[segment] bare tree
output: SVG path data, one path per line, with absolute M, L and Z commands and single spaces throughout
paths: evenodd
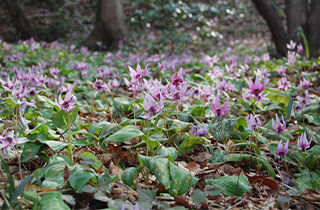
M 320 8 L 320 0 L 312 0 L 310 5 L 307 0 L 286 0 L 286 11 L 287 33 L 285 30 L 282 22 L 277 12 L 275 4 L 272 0 L 252 0 L 260 14 L 261 14 L 268 24 L 269 29 L 271 32 L 277 51 L 278 55 L 282 56 L 286 55 L 286 44 L 289 40 L 293 40 L 300 43 L 303 41 L 301 35 L 301 28 L 308 41 L 309 49 L 311 57 L 320 57 L 320 18 L 319 14 Z
M 120 0 L 99 0 L 96 18 L 94 30 L 92 31 L 87 40 L 84 41 L 83 45 L 87 46 L 90 49 L 98 49 L 101 47 L 97 43 L 101 42 L 101 44 L 113 49 L 117 47 L 119 41 L 123 39 L 126 34 L 126 28 L 124 22 L 124 15 L 122 5 Z
M 29 21 L 25 15 L 22 8 L 21 7 L 17 0 L 4 0 L 5 3 L 10 15 L 14 26 L 17 30 L 19 34 L 18 33 L 18 38 L 23 39 L 28 39 L 32 37 L 33 35 L 33 31 L 31 25 Z

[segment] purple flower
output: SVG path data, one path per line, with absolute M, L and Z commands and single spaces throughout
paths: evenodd
M 33 87 L 27 90 L 27 94 L 25 94 L 29 97 L 31 97 L 31 99 L 34 99 L 35 95 L 39 93 L 41 91 L 37 91 L 35 87 Z
M 257 78 L 256 77 L 254 84 L 253 82 L 250 78 L 248 82 L 248 83 L 251 94 L 256 95 L 254 96 L 258 96 L 261 92 L 263 92 L 269 81 L 269 79 L 265 80 L 263 84 L 261 84 L 260 80 Z
M 197 125 L 195 128 L 193 124 L 192 127 L 191 132 L 193 136 L 197 136 L 202 137 L 208 134 L 209 132 L 208 128 L 203 124 L 201 124 Z
M 96 80 L 96 81 L 93 86 L 93 87 L 97 92 L 101 91 L 102 92 L 107 91 L 109 88 L 107 84 L 106 84 L 101 80 Z
M 308 143 L 308 141 L 307 136 L 305 131 L 299 138 L 298 136 L 298 140 L 297 144 L 299 149 L 301 150 L 305 150 L 309 148 L 311 144 L 312 140 L 312 137 Z
M 273 133 L 269 133 L 272 135 L 276 135 L 280 134 L 280 132 L 286 129 L 286 125 L 285 121 L 282 114 L 282 118 L 282 123 L 281 123 L 279 118 L 277 114 L 276 115 L 276 125 L 273 118 L 272 121 L 272 125 L 273 129 L 277 132 Z
M 242 91 L 242 96 L 244 100 L 248 101 L 252 98 L 256 96 L 255 95 L 251 93 L 251 90 L 246 88 L 243 88 Z
M 288 154 L 288 150 L 289 140 L 285 143 L 287 144 L 283 144 L 282 141 L 283 140 L 281 140 L 278 145 L 276 154 L 283 158 L 285 156 Z
M 288 51 L 288 62 L 285 64 L 289 65 L 289 66 L 294 64 L 296 60 L 297 56 L 296 52 L 292 51 Z
M 16 144 L 20 144 L 28 141 L 28 139 L 24 137 L 18 138 L 14 138 L 14 131 L 10 131 L 6 136 L 0 136 L 0 140 L 1 144 L 0 145 L 0 149 L 4 148 L 4 149 L 8 151 L 12 151 L 12 149 Z
M 268 93 L 264 95 L 262 94 L 264 93 L 259 93 L 256 97 L 256 104 L 260 104 L 263 100 L 264 101 L 270 100 L 269 99 L 265 97 L 270 93 Z
M 154 85 L 150 88 L 151 95 L 158 100 L 160 100 L 160 96 L 161 94 L 164 98 L 168 90 L 169 85 L 164 86 L 158 81 L 154 81 Z M 160 90 L 161 89 L 163 90 Z
M 215 104 L 212 103 L 211 108 L 212 106 L 212 111 L 215 115 L 216 116 L 221 119 L 224 115 L 226 115 L 228 108 L 228 104 L 229 100 L 221 107 L 220 101 L 220 97 L 219 94 L 218 94 L 215 100 Z
M 307 79 L 303 78 L 303 80 L 300 80 L 300 84 L 301 88 L 307 89 L 310 85 L 310 81 Z
M 259 68 L 256 72 L 255 70 L 256 77 L 260 79 L 265 79 L 269 77 L 270 73 L 267 69 L 261 69 Z
M 307 105 L 311 105 L 312 102 L 310 97 L 308 91 L 305 91 L 305 97 L 298 96 L 295 98 L 299 101 L 298 105 L 295 108 L 296 111 L 299 111 L 304 109 Z
M 182 74 L 183 72 L 182 68 L 180 68 L 179 72 L 172 75 L 171 77 L 171 81 L 170 85 L 171 84 L 176 87 L 180 86 L 184 81 Z
M 30 106 L 36 108 L 37 108 L 35 105 L 35 103 L 33 101 L 29 102 L 24 98 L 20 99 L 22 100 L 18 99 L 17 102 L 20 106 L 21 105 L 19 109 L 20 114 L 21 114 L 25 111 L 26 107 L 26 106 Z
M 212 93 L 209 87 L 207 86 L 206 86 L 202 88 L 201 95 L 208 100 L 208 99 L 212 94 Z
M 175 86 L 170 86 L 170 90 L 171 94 L 166 97 L 171 100 L 173 101 L 171 103 L 175 102 L 179 102 L 186 101 L 188 96 L 192 94 L 193 88 L 187 90 L 188 86 L 187 82 L 183 82 L 180 88 L 179 88 Z
M 164 108 L 163 99 L 161 95 L 160 96 L 160 100 L 157 104 L 154 98 L 150 95 L 146 93 L 145 100 L 144 98 L 143 104 L 146 111 L 148 111 L 148 113 L 142 116 L 141 117 L 145 119 L 149 119 L 150 118 L 155 114 L 160 113 L 163 108 Z
M 259 118 L 259 117 L 254 114 L 250 114 L 247 119 L 247 125 L 248 129 L 252 130 L 256 130 L 254 131 L 258 130 L 261 126 L 261 122 Z
M 113 80 L 109 80 L 108 82 L 108 86 L 112 89 L 116 88 L 120 86 L 120 82 L 119 84 L 118 80 L 114 79 Z
M 77 100 L 76 96 L 72 95 L 72 88 L 69 88 L 66 93 L 66 94 L 63 101 L 61 94 L 66 91 L 61 91 L 59 96 L 58 103 L 56 99 L 56 103 L 60 109 L 67 111 L 65 112 L 72 111 L 75 107 L 75 103 L 76 105 Z
M 132 67 L 128 66 L 129 68 L 130 74 L 132 78 L 132 81 L 135 83 L 140 85 L 142 81 L 142 78 L 147 75 L 148 71 L 147 65 L 145 68 L 144 72 L 142 74 L 142 70 L 138 62 L 136 70 L 136 72 Z

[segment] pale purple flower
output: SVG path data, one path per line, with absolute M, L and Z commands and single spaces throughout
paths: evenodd
M 221 71 L 219 66 L 215 66 L 214 68 L 207 73 L 211 80 L 214 80 L 215 78 L 219 78 L 223 77 L 224 74 L 223 71 Z
M 151 86 L 150 91 L 151 95 L 158 100 L 160 100 L 160 96 L 161 94 L 164 98 L 168 90 L 168 86 L 170 85 L 163 86 L 160 82 L 156 80 L 156 81 L 153 82 L 153 86 Z
M 246 64 L 242 65 L 240 65 L 240 69 L 241 68 L 244 73 L 245 71 L 245 73 L 249 71 L 249 66 Z
M 273 118 L 272 120 L 272 125 L 273 129 L 277 132 L 273 133 L 269 133 L 272 135 L 276 135 L 280 134 L 280 132 L 286 129 L 286 125 L 283 115 L 282 116 L 282 123 L 280 120 L 277 114 L 276 115 L 276 123 L 275 123 Z
M 303 45 L 300 43 L 297 47 L 297 51 L 300 53 L 304 52 L 303 51 Z
M 283 78 L 279 79 L 277 85 L 278 89 L 283 89 L 281 90 L 287 91 L 288 89 L 288 88 L 292 87 L 289 83 L 287 79 L 287 77 L 281 77 Z
M 28 106 L 32 107 L 37 108 L 34 102 L 35 101 L 30 101 L 30 102 L 28 101 L 24 98 L 20 99 L 17 100 L 17 104 L 21 105 L 19 109 L 19 113 L 22 115 L 26 108 L 26 106 Z
M 22 126 L 24 130 L 29 129 L 29 128 L 23 117 L 20 115 L 18 118 L 20 122 L 20 123 Z
M 201 95 L 208 100 L 208 99 L 212 94 L 212 92 L 208 86 L 206 86 L 202 88 Z
M 160 113 L 161 111 L 164 107 L 162 95 L 160 95 L 160 99 L 158 103 L 156 103 L 155 99 L 150 95 L 146 93 L 145 100 L 144 98 L 143 105 L 145 110 L 149 112 L 141 117 L 145 119 L 149 119 L 150 118 L 155 114 Z
M 129 90 L 135 91 L 137 93 L 140 89 L 138 85 L 137 86 L 135 80 L 131 79 L 130 83 L 127 78 L 124 78 L 124 81 Z
M 288 153 L 289 140 L 285 143 L 287 144 L 283 144 L 282 141 L 283 140 L 281 140 L 278 145 L 277 149 L 276 154 L 283 158 L 283 157 L 287 155 Z
M 295 108 L 296 111 L 299 111 L 304 109 L 307 105 L 311 105 L 312 103 L 311 99 L 309 95 L 308 91 L 305 91 L 305 97 L 297 96 L 296 98 L 299 102 L 297 106 Z
M 26 137 L 15 138 L 14 135 L 14 131 L 10 131 L 6 136 L 1 135 L 0 138 L 0 143 L 1 141 L 0 148 L 0 149 L 4 149 L 3 148 L 8 151 L 12 151 L 12 148 L 17 144 L 21 144 L 26 142 L 29 141 Z
M 262 125 L 260 120 L 259 117 L 254 114 L 250 114 L 247 119 L 247 125 L 248 129 L 252 130 L 256 130 L 255 131 L 259 129 L 261 126 Z
M 217 63 L 217 62 L 219 59 L 217 55 L 215 55 L 212 57 L 208 56 L 210 55 L 206 55 L 205 54 L 204 59 L 207 63 L 208 65 L 209 63 L 210 67 L 213 67 L 214 64 Z
M 267 79 L 269 77 L 270 73 L 268 69 L 264 69 L 258 68 L 257 71 L 254 72 L 257 78 L 261 79 L 259 80 L 263 79 Z
M 194 98 L 200 100 L 202 89 L 201 85 L 199 84 L 198 83 L 197 88 L 194 89 L 193 96 Z
M 7 77 L 7 81 L 6 82 L 0 79 L 0 83 L 1 83 L 3 88 L 8 91 L 10 92 L 14 91 L 13 90 L 17 85 L 16 86 L 16 81 L 12 80 L 12 82 L 9 77 Z
M 211 103 L 212 111 L 215 115 L 217 117 L 221 119 L 224 115 L 226 115 L 228 109 L 228 105 L 229 101 L 228 99 L 227 101 L 221 108 L 220 99 L 220 98 L 219 93 L 215 100 L 215 104 Z
M 35 87 L 31 87 L 30 89 L 27 89 L 27 91 L 26 95 L 29 97 L 31 97 L 31 99 L 34 99 L 35 95 L 39 93 L 41 91 L 37 91 Z
M 170 84 L 176 87 L 181 86 L 179 85 L 183 84 L 184 80 L 182 75 L 183 73 L 183 71 L 181 67 L 179 71 L 177 72 L 179 73 L 174 73 L 171 77 L 171 82 Z
M 303 80 L 300 80 L 300 84 L 301 88 L 307 89 L 310 85 L 310 81 L 307 79 L 303 78 Z
M 255 97 L 255 95 L 251 93 L 251 90 L 246 88 L 243 88 L 242 91 L 242 96 L 244 100 L 249 101 L 250 99 Z
M 50 70 L 50 74 L 54 77 L 56 77 L 59 73 L 59 69 L 54 67 L 49 69 Z
M 120 84 L 117 79 L 112 79 L 114 80 L 109 80 L 108 83 L 108 87 L 109 85 L 110 89 L 112 89 L 116 88 L 120 86 Z
M 299 149 L 304 151 L 310 147 L 312 141 L 312 137 L 309 142 L 307 138 L 306 132 L 304 132 L 304 133 L 299 136 L 301 137 L 298 137 L 298 141 L 297 144 Z
M 250 78 L 248 82 L 248 83 L 251 94 L 256 95 L 254 96 L 258 96 L 261 93 L 263 92 L 269 81 L 269 79 L 266 79 L 262 85 L 260 81 L 258 78 L 256 78 L 254 84 L 253 82 Z
M 277 72 L 282 76 L 284 76 L 286 72 L 286 68 L 282 66 L 281 66 L 277 68 Z
M 286 65 L 290 65 L 289 66 L 294 64 L 296 60 L 297 57 L 296 52 L 292 51 L 288 51 L 288 63 L 287 61 Z
M 136 84 L 140 85 L 142 81 L 142 78 L 146 76 L 148 72 L 148 69 L 146 65 L 144 72 L 142 74 L 142 70 L 138 62 L 137 67 L 135 71 L 132 67 L 128 66 L 129 68 L 130 74 L 132 78 L 132 82 L 136 83 Z
M 72 95 L 72 88 L 70 88 L 66 93 L 66 94 L 63 100 L 62 97 L 62 93 L 66 91 L 61 91 L 58 100 L 58 102 L 56 99 L 56 103 L 59 108 L 66 111 L 66 112 L 71 111 L 75 108 L 75 103 L 76 105 L 77 100 L 76 96 Z
M 21 83 L 19 87 L 17 87 L 13 88 L 12 93 L 13 96 L 19 99 L 24 97 L 26 94 L 26 90 Z
M 296 46 L 296 43 L 292 40 L 290 40 L 290 43 L 287 43 L 287 48 L 290 50 L 294 50 Z
M 94 90 L 95 88 L 95 91 L 99 92 L 100 90 L 101 92 L 108 91 L 109 88 L 107 84 L 106 84 L 101 80 L 96 80 L 96 81 L 93 86 Z
M 265 62 L 270 60 L 270 56 L 269 53 L 266 53 L 262 55 L 262 60 L 265 61 Z
M 188 90 L 188 86 L 187 82 L 183 82 L 181 85 L 181 87 L 179 88 L 175 86 L 170 86 L 170 90 L 171 94 L 170 94 L 166 97 L 171 100 L 173 101 L 171 103 L 175 102 L 179 102 L 186 101 L 188 96 L 192 94 L 193 88 L 192 88 Z
M 202 137 L 208 134 L 209 132 L 208 128 L 203 124 L 200 124 L 195 127 L 194 126 L 192 123 L 192 127 L 191 132 L 193 136 L 197 136 Z

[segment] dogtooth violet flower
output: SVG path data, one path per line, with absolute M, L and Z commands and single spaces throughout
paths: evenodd
M 312 140 L 312 137 L 308 143 L 308 141 L 307 136 L 305 131 L 304 133 L 299 136 L 301 137 L 298 137 L 298 141 L 297 144 L 299 149 L 301 150 L 305 150 L 309 148 L 311 144 Z
M 256 78 L 254 84 L 253 82 L 250 78 L 248 82 L 248 83 L 251 94 L 256 95 L 254 96 L 258 96 L 261 92 L 263 92 L 269 81 L 269 79 L 266 79 L 262 85 L 260 81 L 258 78 Z
M 70 88 L 64 91 L 61 91 L 59 96 L 58 101 L 56 99 L 56 103 L 60 109 L 67 111 L 65 112 L 72 111 L 75 107 L 75 103 L 76 105 L 77 100 L 76 96 L 72 95 L 72 88 Z M 62 93 L 65 92 L 67 92 L 63 100 L 62 98 Z
M 132 78 L 132 81 L 135 83 L 140 85 L 142 81 L 142 78 L 146 76 L 148 72 L 148 69 L 146 65 L 145 69 L 143 73 L 142 70 L 138 62 L 137 67 L 135 71 L 132 67 L 128 66 L 129 68 L 130 74 Z
M 310 85 L 310 81 L 307 79 L 303 78 L 303 80 L 300 80 L 300 84 L 301 88 L 307 89 Z
M 178 73 L 174 73 L 171 77 L 171 82 L 170 84 L 176 87 L 177 87 L 184 83 L 184 80 L 182 75 L 183 71 L 181 67 Z
M 259 117 L 254 114 L 250 114 L 247 119 L 247 125 L 248 129 L 252 130 L 256 130 L 254 131 L 258 130 L 261 126 L 261 122 L 259 118 Z
M 145 110 L 149 112 L 141 117 L 145 119 L 149 119 L 150 118 L 155 114 L 160 113 L 161 111 L 164 107 L 162 95 L 160 95 L 160 99 L 158 103 L 156 103 L 155 99 L 150 95 L 146 93 L 145 100 L 144 98 L 143 105 Z
M 3 148 L 8 151 L 12 151 L 12 149 L 16 144 L 20 144 L 29 141 L 26 137 L 16 138 L 14 136 L 14 131 L 10 131 L 6 136 L 1 135 L 0 138 L 0 143 L 1 141 L 0 148 L 1 149 Z
M 172 103 L 186 101 L 188 96 L 192 94 L 193 90 L 193 88 L 192 88 L 188 90 L 188 86 L 187 82 L 183 82 L 180 88 L 179 88 L 175 86 L 170 86 L 170 90 L 171 94 L 169 94 L 168 93 L 167 98 L 173 101 L 171 102 L 168 103 Z
M 311 103 L 311 99 L 309 95 L 308 91 L 305 91 L 305 97 L 297 96 L 296 98 L 299 102 L 297 106 L 295 108 L 296 111 L 299 111 L 304 109 L 307 105 L 311 105 L 312 101 Z
M 193 136 L 197 136 L 202 137 L 208 134 L 209 132 L 208 128 L 205 125 L 201 124 L 200 124 L 195 127 L 194 126 L 192 123 L 192 127 L 191 132 Z
M 107 91 L 109 89 L 108 85 L 103 82 L 103 81 L 99 79 L 100 80 L 96 80 L 96 81 L 93 86 L 93 87 L 97 92 L 101 91 L 104 92 L 102 91 Z
M 276 154 L 283 158 L 285 156 L 288 154 L 288 150 L 289 142 L 288 140 L 284 145 L 282 142 L 282 140 L 281 140 L 278 145 L 277 149 Z
M 285 121 L 282 114 L 282 118 L 282 123 L 281 123 L 279 118 L 277 114 L 276 115 L 276 123 L 275 123 L 273 118 L 272 120 L 272 125 L 273 129 L 277 132 L 273 133 L 269 133 L 272 135 L 276 135 L 280 134 L 280 132 L 286 129 L 286 125 Z
M 211 108 L 212 106 L 212 111 L 215 115 L 216 116 L 221 119 L 224 115 L 226 115 L 228 108 L 228 104 L 229 100 L 221 107 L 220 101 L 220 97 L 219 94 L 218 94 L 215 100 L 215 104 L 212 103 Z

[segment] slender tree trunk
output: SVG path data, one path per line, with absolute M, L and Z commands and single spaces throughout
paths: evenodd
M 24 14 L 24 13 L 20 5 L 17 0 L 4 0 L 5 3 L 11 17 L 14 26 L 20 34 L 19 33 L 19 38 L 22 39 L 28 39 L 32 37 L 33 33 L 31 25 L 29 21 Z
M 287 51 L 286 46 L 287 41 L 286 32 L 281 20 L 275 8 L 275 5 L 269 0 L 252 0 L 260 14 L 261 14 L 266 21 L 271 32 L 273 40 L 275 44 L 277 52 L 279 56 L 286 56 Z
M 286 0 L 286 9 L 287 23 L 288 33 L 289 39 L 299 43 L 303 43 L 303 41 L 299 33 L 300 33 L 298 29 L 300 26 L 305 34 L 306 34 L 308 14 L 308 0 Z
M 92 31 L 87 40 L 85 40 L 83 44 L 89 48 L 94 50 L 101 49 L 101 45 L 106 45 L 108 49 L 113 49 L 117 48 L 118 42 L 123 39 L 126 34 L 126 28 L 124 24 L 124 15 L 122 5 L 120 0 L 99 0 L 95 26 L 94 30 Z M 100 46 L 98 45 L 99 41 L 101 44 Z
M 312 0 L 310 7 L 309 15 L 308 20 L 308 36 L 307 34 L 309 47 L 310 53 L 310 57 L 316 58 L 320 56 L 320 17 L 319 13 L 320 9 L 320 0 Z

